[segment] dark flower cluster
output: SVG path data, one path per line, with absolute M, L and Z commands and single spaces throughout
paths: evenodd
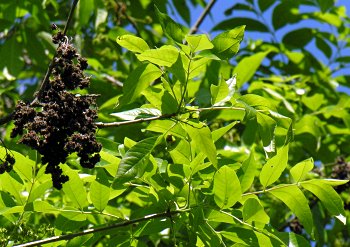
M 5 156 L 4 160 L 3 161 L 0 157 L 0 174 L 2 174 L 6 172 L 10 172 L 13 168 L 13 166 L 15 162 L 15 160 L 13 156 L 11 156 L 8 152 Z
M 332 168 L 332 172 L 331 177 L 335 179 L 349 180 L 350 178 L 350 162 L 346 162 L 344 158 L 342 157 L 338 157 L 335 164 Z M 345 183 L 347 184 L 341 185 L 336 187 L 336 189 L 339 193 L 349 188 L 350 188 L 350 184 L 349 183 Z
M 39 100 L 41 107 L 34 107 L 23 102 L 18 103 L 14 116 L 14 120 L 15 126 L 11 133 L 11 137 L 22 135 L 20 142 L 38 151 L 42 156 L 42 164 L 47 164 L 46 173 L 51 174 L 54 188 L 61 189 L 64 182 L 68 181 L 68 177 L 62 174 L 62 170 L 59 165 L 65 163 L 67 156 L 71 153 L 76 152 L 80 159 L 81 166 L 87 168 L 93 168 L 100 159 L 99 151 L 101 150 L 101 144 L 97 142 L 95 137 L 96 127 L 94 121 L 97 117 L 97 112 L 94 108 L 95 100 L 94 96 L 84 95 L 76 95 L 67 91 L 78 88 L 82 89 L 89 86 L 89 78 L 82 73 L 88 66 L 86 59 L 81 57 L 73 46 L 68 41 L 67 37 L 63 36 L 58 33 L 53 38 L 55 43 L 59 43 L 57 50 L 57 54 L 54 60 L 54 66 L 49 83 L 44 92 Z

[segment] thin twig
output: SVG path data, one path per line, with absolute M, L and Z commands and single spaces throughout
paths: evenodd
M 108 123 L 98 122 L 94 124 L 99 128 L 112 127 L 118 127 L 123 125 L 127 125 L 139 123 L 151 121 L 157 120 L 170 118 L 176 115 L 174 114 L 165 114 L 163 115 L 146 118 L 141 118 L 133 120 L 121 122 L 112 122 Z
M 114 127 L 118 127 L 124 125 L 130 125 L 138 123 L 154 121 L 155 120 L 165 119 L 169 119 L 174 117 L 179 113 L 174 113 L 172 114 L 165 114 L 160 116 L 156 116 L 147 118 L 141 118 L 133 120 L 118 122 L 112 122 L 108 123 L 100 122 L 96 122 L 95 125 L 99 128 Z M 222 106 L 215 106 L 211 107 L 194 109 L 188 109 L 184 112 L 201 112 L 205 111 L 222 110 L 234 110 L 245 111 L 245 108 L 240 107 Z M 257 110 L 260 111 L 264 111 L 262 110 Z
M 106 79 L 106 80 L 114 85 L 118 86 L 119 87 L 123 87 L 123 82 L 122 82 L 118 80 L 112 76 L 105 74 L 107 75 L 103 75 L 103 78 Z
M 193 34 L 197 32 L 200 26 L 204 20 L 207 15 L 209 14 L 211 9 L 216 2 L 216 0 L 211 0 L 207 5 L 203 11 L 200 16 L 195 23 L 191 28 L 189 32 L 189 34 Z
M 88 229 L 81 232 L 69 234 L 58 236 L 52 237 L 23 244 L 17 245 L 14 247 L 25 247 L 38 246 L 44 244 L 61 241 L 64 240 L 69 240 L 79 236 L 83 236 L 89 234 L 100 232 L 108 230 L 122 227 L 149 220 L 159 218 L 165 218 L 163 217 L 171 218 L 172 215 L 174 215 L 185 212 L 187 211 L 181 211 L 177 210 L 175 211 L 169 211 L 162 213 L 148 215 L 142 218 L 139 218 L 122 222 L 114 224 L 109 226 L 91 229 Z

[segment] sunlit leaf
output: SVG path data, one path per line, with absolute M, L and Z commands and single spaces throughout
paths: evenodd
M 254 221 L 254 222 L 258 223 L 262 223 L 262 227 L 269 222 L 270 218 L 266 213 L 264 210 L 264 208 L 257 199 L 253 198 L 249 198 L 244 202 L 243 209 L 243 220 L 246 222 L 250 223 Z
M 134 120 L 138 118 L 144 118 L 148 117 L 161 116 L 161 112 L 157 109 L 151 108 L 136 108 L 134 109 L 122 112 L 112 113 L 110 115 L 114 116 L 122 120 Z
M 182 42 L 185 36 L 184 33 L 185 33 L 184 28 L 184 27 L 172 20 L 168 15 L 163 13 L 159 11 L 159 9 L 155 6 L 157 16 L 162 27 L 164 33 L 170 38 L 179 43 L 183 43 Z
M 142 140 L 128 150 L 126 154 L 120 162 L 118 169 L 118 175 L 121 175 L 125 177 L 141 177 L 145 171 L 149 156 L 156 145 L 160 136 L 153 136 L 155 137 L 150 137 Z
M 299 182 L 304 180 L 308 172 L 309 172 L 313 169 L 314 165 L 313 159 L 311 158 L 305 160 L 300 162 L 294 166 L 290 169 L 290 172 L 295 182 Z
M 65 175 L 69 176 L 69 181 L 63 184 L 62 190 L 69 199 L 73 205 L 82 210 L 88 205 L 86 189 L 85 188 L 83 182 L 79 176 L 77 171 L 76 171 L 72 169 L 66 165 L 61 165 Z
M 269 191 L 271 194 L 279 199 L 288 206 L 293 213 L 297 216 L 301 223 L 304 227 L 306 231 L 310 234 L 312 233 L 313 224 L 313 220 L 311 212 L 309 207 L 308 200 L 307 200 L 302 192 L 296 185 L 286 186 L 281 185 L 281 186 Z
M 117 40 L 116 40 L 119 45 L 133 52 L 137 53 L 141 53 L 149 49 L 149 47 L 148 45 L 143 39 L 133 35 L 122 35 L 117 38 Z
M 213 164 L 215 166 L 217 165 L 217 161 L 216 148 L 214 144 L 210 130 L 207 126 L 193 122 L 189 122 L 188 124 L 184 124 L 183 126 L 187 131 L 193 143 L 197 150 L 204 153 Z
M 141 61 L 148 61 L 159 66 L 165 66 L 170 67 L 175 63 L 178 58 L 179 54 L 179 50 L 178 50 L 173 46 L 165 45 L 161 47 L 156 49 L 152 49 L 146 50 L 136 56 Z
M 270 51 L 267 51 L 263 52 L 258 52 L 250 56 L 243 58 L 237 65 L 234 70 L 235 71 L 233 72 L 237 74 L 237 88 L 241 88 L 245 82 L 249 81 L 252 78 L 259 67 L 263 60 Z
M 239 180 L 234 170 L 227 166 L 223 166 L 215 173 L 214 178 L 214 185 L 213 190 L 215 203 L 222 209 L 229 208 L 233 206 L 240 198 L 242 194 Z
M 228 31 L 226 31 L 216 36 L 212 41 L 212 42 L 214 46 L 214 53 L 219 57 L 223 59 L 228 59 L 235 55 L 238 51 L 240 46 L 240 42 L 243 40 L 245 26 L 240 26 Z
M 254 155 L 254 151 L 252 149 L 251 152 L 248 158 L 248 159 L 245 160 L 242 165 L 241 170 L 238 171 L 239 179 L 241 183 L 242 192 L 244 192 L 246 191 L 252 186 L 254 179 L 256 173 L 257 165 Z
M 322 203 L 329 212 L 332 215 L 336 217 L 344 224 L 346 224 L 346 220 L 343 202 L 341 198 L 337 193 L 332 187 L 331 185 L 326 184 L 319 180 L 313 179 L 315 180 L 309 180 L 302 183 L 301 182 L 302 187 L 313 193 L 313 194 L 319 198 Z
M 278 180 L 285 168 L 286 168 L 288 160 L 288 154 L 289 146 L 287 145 L 285 146 L 284 146 L 278 150 L 276 155 L 267 161 L 265 165 L 263 167 L 260 174 L 260 182 L 263 186 L 265 188 L 273 183 Z
M 214 46 L 209 39 L 206 34 L 198 34 L 196 35 L 186 35 L 185 39 L 190 47 L 192 52 L 196 52 L 209 49 L 212 49 Z

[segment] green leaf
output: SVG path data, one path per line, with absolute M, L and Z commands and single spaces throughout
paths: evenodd
M 73 205 L 83 211 L 84 207 L 88 206 L 87 195 L 83 182 L 79 176 L 77 171 L 74 170 L 69 167 L 65 164 L 66 165 L 61 165 L 62 169 L 63 170 L 65 175 L 69 176 L 69 181 L 63 184 L 62 190 L 69 199 Z
M 262 110 L 270 110 L 277 111 L 276 107 L 272 102 L 271 100 L 266 99 L 266 98 L 259 95 L 251 94 L 245 94 L 237 99 L 237 102 L 243 103 L 245 105 L 256 108 Z
M 275 0 L 258 0 L 258 5 L 260 10 L 263 12 L 266 10 L 276 2 Z
M 185 32 L 183 26 L 175 22 L 167 15 L 159 11 L 159 9 L 155 6 L 156 13 L 158 17 L 160 23 L 162 27 L 164 33 L 170 38 L 179 43 L 183 43 L 182 42 L 185 36 Z
M 290 210 L 296 215 L 304 227 L 306 231 L 310 234 L 312 233 L 313 223 L 312 215 L 309 206 L 308 201 L 302 192 L 296 185 L 286 186 L 281 185 L 280 187 L 275 187 L 273 190 L 267 191 L 287 205 Z
M 234 219 L 230 216 L 219 211 L 213 210 L 212 210 L 208 216 L 207 219 L 209 221 L 224 223 L 233 224 L 235 223 Z
M 101 212 L 104 210 L 108 203 L 110 196 L 110 184 L 106 175 L 103 170 L 99 170 L 96 177 L 96 180 L 91 183 L 90 190 L 90 197 L 91 201 L 97 210 Z
M 157 109 L 153 108 L 137 108 L 130 110 L 121 112 L 113 113 L 109 114 L 116 117 L 122 120 L 127 120 L 129 121 L 134 120 L 140 118 L 145 118 L 150 117 L 161 116 L 161 112 Z
M 233 73 L 236 73 L 238 78 L 237 87 L 238 89 L 242 87 L 244 83 L 250 80 L 256 72 L 263 60 L 270 51 L 266 51 L 264 52 L 258 52 L 250 56 L 244 58 L 239 62 L 235 68 Z
M 214 46 L 205 34 L 198 34 L 194 35 L 186 35 L 185 39 L 190 47 L 192 52 L 196 52 L 209 49 L 212 49 Z
M 106 9 L 102 8 L 98 8 L 97 10 L 95 24 L 95 29 L 97 29 L 100 25 L 105 24 L 106 26 L 107 21 L 108 13 Z
M 253 221 L 257 223 L 262 223 L 262 227 L 260 228 L 263 228 L 265 224 L 269 223 L 270 219 L 270 217 L 265 213 L 264 208 L 257 199 L 253 198 L 249 198 L 244 202 L 243 209 L 243 220 L 248 223 L 252 223 Z
M 274 139 L 274 135 L 276 124 L 276 123 L 272 118 L 267 115 L 260 112 L 257 112 L 257 120 L 259 132 L 264 148 L 265 147 L 269 146 Z
M 116 42 L 121 46 L 135 53 L 141 53 L 147 50 L 149 50 L 149 46 L 148 45 L 142 38 L 132 35 L 124 35 L 117 37 L 117 38 Z
M 316 36 L 316 45 L 319 50 L 328 58 L 331 58 L 333 52 L 331 46 L 327 43 L 322 36 Z
M 153 136 L 155 137 L 150 137 L 142 140 L 128 150 L 125 155 L 120 162 L 117 174 L 127 177 L 141 177 L 145 171 L 147 163 L 149 159 L 149 156 L 158 142 L 160 136 Z
M 238 227 L 232 227 L 224 231 L 220 231 L 220 234 L 224 237 L 234 242 L 234 243 L 238 243 L 243 245 L 246 246 L 259 246 L 270 247 L 275 246 L 271 243 L 271 239 L 265 235 L 259 232 L 249 229 Z
M 94 9 L 94 1 L 92 0 L 88 0 L 84 1 L 79 1 L 78 3 L 77 10 L 79 17 L 79 21 L 77 22 L 80 26 L 84 26 L 87 25 L 92 14 Z
M 177 61 L 179 54 L 179 50 L 177 49 L 173 46 L 167 45 L 165 45 L 161 47 L 156 49 L 150 49 L 145 51 L 140 54 L 136 55 L 139 60 L 142 61 L 148 61 L 159 66 L 163 66 L 170 67 Z
M 344 225 L 346 224 L 346 220 L 343 202 L 341 198 L 334 189 L 330 185 L 326 184 L 320 180 L 313 179 L 313 180 L 306 181 L 301 183 L 302 187 L 307 190 L 314 194 L 321 201 L 324 206 L 329 212 L 332 215 L 339 219 Z
M 255 19 L 240 17 L 235 17 L 237 18 L 228 19 L 221 22 L 214 27 L 213 30 L 226 30 L 232 27 L 241 25 L 242 24 L 246 25 L 245 26 L 245 30 L 250 31 L 269 32 L 269 31 L 265 24 Z
M 15 173 L 11 172 L 12 173 L 5 173 L 1 175 L 0 184 L 0 186 L 1 190 L 5 191 L 12 195 L 17 201 L 17 203 L 22 204 L 26 203 L 21 194 L 21 193 L 23 190 L 24 189 L 23 182 L 19 176 Z
M 186 21 L 187 24 L 190 25 L 191 19 L 191 14 L 190 12 L 191 8 L 187 5 L 188 1 L 184 0 L 172 0 L 172 2 L 175 7 L 177 11 L 184 21 Z
M 314 37 L 314 33 L 312 29 L 308 28 L 302 28 L 290 32 L 285 35 L 282 40 L 283 43 L 289 45 L 296 47 L 302 48 L 306 46 L 313 38 Z
M 294 166 L 290 169 L 290 172 L 295 182 L 300 182 L 304 180 L 308 172 L 309 172 L 313 169 L 314 165 L 313 159 L 311 158 L 305 160 L 300 162 Z
M 234 76 L 225 82 L 222 78 L 219 82 L 219 84 L 220 85 L 216 86 L 212 84 L 210 88 L 211 90 L 212 100 L 212 104 L 215 106 L 221 106 L 225 104 L 226 102 L 230 101 L 233 96 L 235 92 L 236 82 L 236 76 Z
M 288 23 L 295 23 L 299 21 L 301 19 L 301 15 L 299 15 L 294 11 L 297 10 L 299 6 L 299 2 L 295 1 L 283 1 L 274 8 L 272 16 L 272 23 L 275 30 L 277 30 L 284 26 Z
M 257 168 L 256 160 L 255 159 L 254 155 L 254 151 L 255 150 L 251 149 L 251 152 L 248 158 L 243 163 L 238 173 L 241 184 L 242 192 L 244 192 L 248 190 L 251 186 L 253 183 L 255 176 Z
M 218 141 L 219 139 L 234 127 L 238 122 L 239 121 L 234 121 L 236 122 L 231 122 L 231 123 L 225 126 L 215 130 L 212 133 L 212 138 L 214 142 Z
M 230 208 L 240 199 L 242 194 L 239 180 L 234 170 L 231 168 L 225 165 L 216 172 L 214 176 L 214 183 L 213 190 L 215 203 L 222 209 Z
M 13 150 L 11 150 L 10 154 L 14 156 L 15 160 L 14 170 L 15 170 L 17 174 L 21 177 L 22 180 L 31 181 L 33 177 L 35 162 L 27 157 L 26 157 L 19 153 Z M 6 153 L 7 153 L 5 148 L 0 146 L 0 157 L 5 157 Z
M 146 129 L 149 131 L 153 131 L 159 133 L 166 133 L 170 135 L 173 135 L 180 138 L 185 139 L 187 135 L 186 131 L 181 127 L 181 125 L 171 120 L 163 119 L 165 120 L 161 120 L 153 121 L 148 125 Z
M 192 141 L 194 146 L 199 152 L 203 152 L 208 158 L 210 162 L 212 162 L 214 166 L 217 166 L 217 157 L 216 148 L 213 141 L 211 133 L 209 128 L 200 123 L 192 122 L 194 121 L 189 121 L 188 124 L 183 125 L 183 126 L 187 131 Z
M 322 12 L 326 12 L 328 10 L 332 7 L 333 7 L 334 3 L 334 0 L 317 0 L 318 5 L 319 5 Z
M 288 155 L 289 145 L 285 145 L 287 146 L 284 146 L 278 150 L 276 155 L 267 161 L 265 165 L 263 167 L 260 174 L 260 182 L 263 186 L 265 188 L 273 183 L 278 180 L 285 168 L 286 168 L 288 160 Z
M 174 98 L 172 94 L 165 90 L 161 87 L 149 87 L 142 92 L 142 93 L 150 103 L 151 104 L 158 109 L 161 110 L 162 114 L 170 114 L 176 112 L 178 107 L 178 103 L 177 102 Z
M 141 95 L 142 91 L 146 89 L 149 85 L 151 83 L 161 76 L 162 74 L 161 70 L 156 66 L 152 64 L 142 64 L 134 70 L 131 73 L 123 85 L 123 95 L 119 100 L 119 104 L 122 105 L 128 104 L 133 102 Z
M 215 55 L 222 59 L 229 59 L 237 53 L 239 49 L 240 45 L 240 43 L 243 39 L 245 26 L 240 26 L 230 30 L 226 31 L 216 36 L 212 41 L 212 42 L 214 46 L 213 52 L 214 50 Z

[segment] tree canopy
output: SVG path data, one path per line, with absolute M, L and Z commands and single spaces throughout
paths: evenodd
M 349 219 L 350 138 L 349 39 L 350 29 L 346 6 L 331 0 L 252 0 L 225 2 L 221 7 L 224 17 L 208 31 L 202 22 L 216 14 L 212 10 L 222 2 L 213 0 L 155 0 L 76 0 L 70 1 L 48 0 L 0 1 L 0 138 L 0 245 L 9 246 L 27 243 L 25 246 L 191 246 L 350 246 Z

